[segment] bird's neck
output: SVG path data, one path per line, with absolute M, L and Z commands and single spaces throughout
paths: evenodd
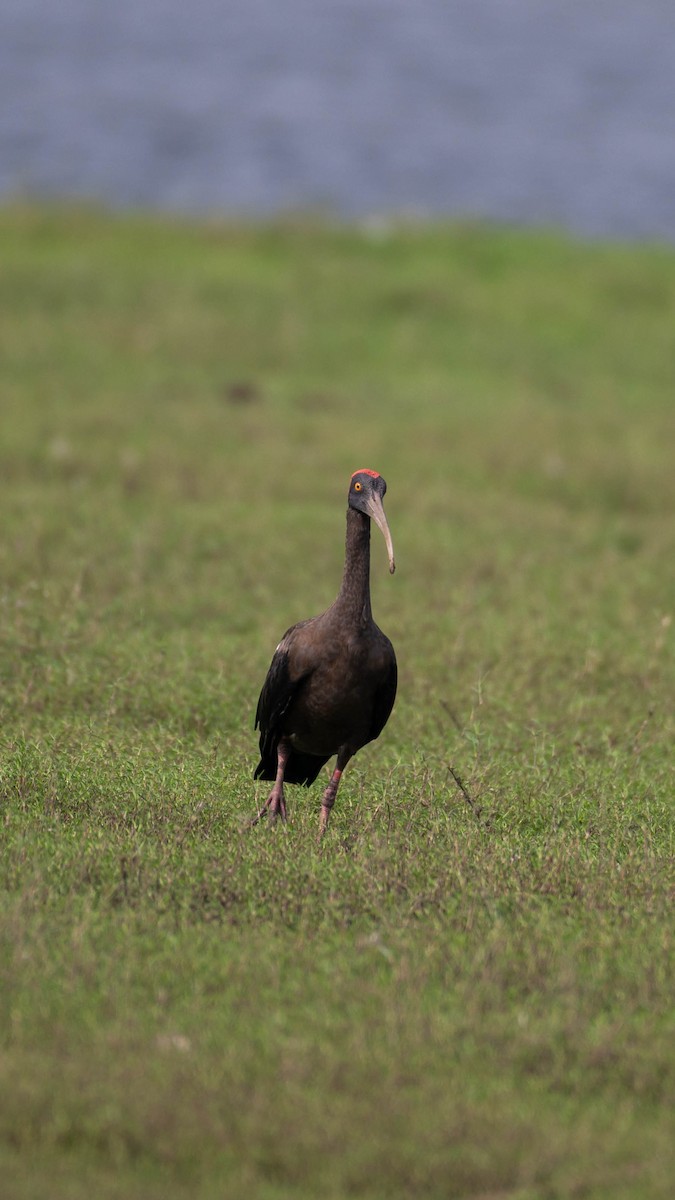
M 372 619 L 370 592 L 370 518 L 356 509 L 347 508 L 347 522 L 345 560 L 341 588 L 335 604 L 341 615 L 346 615 L 354 624 L 366 626 Z

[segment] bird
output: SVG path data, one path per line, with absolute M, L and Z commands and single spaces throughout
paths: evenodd
M 379 472 L 364 467 L 351 475 L 348 495 L 345 558 L 340 590 L 334 602 L 320 615 L 298 622 L 287 630 L 276 648 L 259 697 L 254 728 L 259 730 L 260 760 L 253 778 L 274 782 L 269 797 L 249 823 L 255 826 L 267 813 L 270 821 L 287 818 L 284 783 L 311 786 L 328 760 L 337 754 L 335 766 L 321 800 L 319 839 L 325 833 L 345 767 L 357 751 L 380 735 L 393 709 L 397 687 L 397 660 L 391 641 L 377 626 L 372 615 L 370 591 L 370 546 L 371 518 L 378 525 L 386 543 L 390 574 L 395 572 L 393 544 L 382 501 L 388 486 Z

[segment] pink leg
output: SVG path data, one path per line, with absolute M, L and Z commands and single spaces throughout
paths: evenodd
M 280 741 L 277 748 L 277 769 L 276 778 L 271 792 L 266 802 L 250 822 L 251 826 L 256 825 L 269 810 L 269 823 L 273 823 L 279 814 L 285 823 L 287 816 L 283 784 L 285 768 L 290 754 L 290 747 L 287 742 Z
M 327 827 L 333 805 L 335 801 L 341 777 L 345 767 L 351 757 L 351 753 L 342 748 L 338 754 L 334 772 L 322 798 L 319 838 L 323 835 Z

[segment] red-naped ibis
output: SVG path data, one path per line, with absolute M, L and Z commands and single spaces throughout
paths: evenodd
M 255 728 L 260 728 L 260 760 L 253 777 L 275 781 L 270 795 L 251 823 L 256 824 L 268 811 L 271 822 L 279 815 L 286 820 L 284 782 L 310 786 L 327 760 L 337 753 L 336 765 L 321 802 L 320 835 L 326 828 L 344 769 L 351 758 L 363 746 L 379 736 L 391 713 L 397 688 L 397 666 L 393 645 L 373 621 L 370 594 L 370 527 L 372 518 L 382 531 L 388 551 L 390 573 L 395 570 L 392 540 L 382 501 L 387 486 L 383 477 L 373 470 L 360 469 L 351 476 L 348 498 L 345 563 L 340 591 L 334 603 L 322 614 L 294 625 L 284 635 L 276 649 L 258 701 Z

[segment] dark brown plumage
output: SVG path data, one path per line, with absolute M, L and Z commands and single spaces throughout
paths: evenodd
M 352 475 L 348 499 L 345 561 L 341 589 L 334 603 L 320 615 L 292 626 L 284 635 L 275 652 L 258 701 L 255 726 L 260 729 L 260 760 L 254 777 L 275 781 L 271 794 L 252 822 L 256 823 L 268 811 L 271 819 L 286 818 L 284 783 L 311 785 L 327 760 L 337 753 L 336 766 L 322 799 L 320 833 L 326 828 L 344 767 L 360 748 L 379 736 L 391 712 L 396 694 L 397 668 L 393 645 L 373 621 L 370 597 L 370 524 L 373 517 L 386 540 L 391 573 L 395 568 L 391 538 L 382 503 L 387 484 L 377 472 L 363 469 Z

